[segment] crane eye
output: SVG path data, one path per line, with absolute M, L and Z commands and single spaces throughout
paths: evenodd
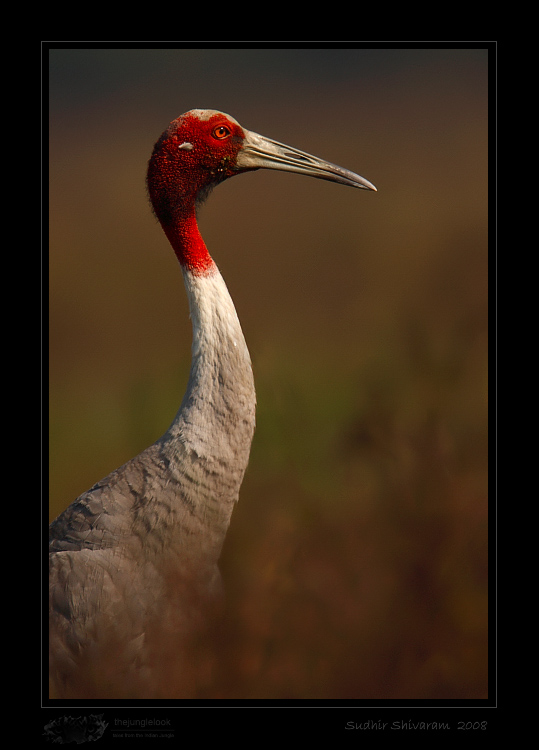
M 217 140 L 222 140 L 228 137 L 231 133 L 230 129 L 223 125 L 219 125 L 214 128 L 212 134 Z

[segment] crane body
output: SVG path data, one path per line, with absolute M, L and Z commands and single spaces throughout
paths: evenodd
M 50 526 L 49 655 L 51 693 L 54 698 L 191 698 L 210 677 L 203 638 L 220 608 L 221 586 L 218 562 L 247 465 L 255 426 L 255 389 L 249 353 L 230 294 L 197 229 L 196 208 L 214 185 L 239 172 L 265 168 L 297 172 L 361 188 L 375 190 L 364 178 L 310 155 L 243 129 L 233 118 L 215 110 L 193 110 L 173 121 L 156 144 L 148 167 L 148 189 L 152 207 L 180 262 L 193 328 L 192 361 L 186 392 L 173 422 L 162 438 L 78 497 Z

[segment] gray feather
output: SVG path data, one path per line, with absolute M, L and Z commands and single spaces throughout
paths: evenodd
M 221 590 L 218 560 L 247 465 L 255 420 L 255 392 L 249 355 L 234 307 L 218 270 L 209 277 L 194 277 L 184 272 L 193 325 L 192 365 L 187 389 L 177 416 L 165 434 L 153 445 L 106 477 L 72 503 L 50 526 L 50 653 L 52 686 L 57 697 L 164 697 L 176 684 L 176 691 L 189 693 L 206 667 L 199 648 L 203 633 L 218 607 Z

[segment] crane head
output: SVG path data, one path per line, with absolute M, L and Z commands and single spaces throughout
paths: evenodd
M 203 199 L 212 187 L 227 178 L 239 173 L 263 168 L 293 172 L 331 181 L 358 188 L 377 191 L 375 187 L 366 179 L 350 171 L 307 153 L 244 129 L 233 117 L 216 110 L 194 109 L 182 115 L 171 123 L 155 145 L 148 169 L 148 188 L 154 211 L 162 223 L 166 225 L 181 208 Z

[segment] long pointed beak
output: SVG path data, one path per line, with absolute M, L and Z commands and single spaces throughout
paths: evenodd
M 236 163 L 237 168 L 241 170 L 264 168 L 293 172 L 331 181 L 358 188 L 376 191 L 376 187 L 366 179 L 355 173 L 307 153 L 270 139 L 250 131 L 244 130 L 245 140 L 237 156 Z

